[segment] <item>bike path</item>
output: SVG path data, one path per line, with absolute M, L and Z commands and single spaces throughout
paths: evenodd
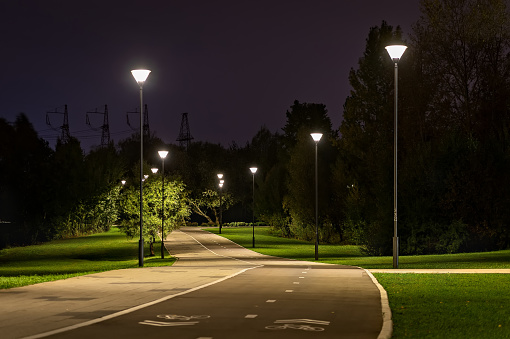
M 223 238 L 195 228 L 183 228 L 182 231 L 175 231 L 168 237 L 166 245 L 172 254 L 178 257 L 178 261 L 170 267 L 126 269 L 95 274 L 58 281 L 0 291 L 0 327 L 3 338 L 43 337 L 47 336 L 75 338 L 101 334 L 105 331 L 105 326 L 116 333 L 127 331 L 126 336 L 157 331 L 169 326 L 142 325 L 144 321 L 161 322 L 157 315 L 187 312 L 189 317 L 200 311 L 207 312 L 211 319 L 198 321 L 204 326 L 210 326 L 202 329 L 221 337 L 236 336 L 235 329 L 246 329 L 246 319 L 250 319 L 255 331 L 265 331 L 268 338 L 278 336 L 274 331 L 268 330 L 267 326 L 291 326 L 296 324 L 278 322 L 291 319 L 321 321 L 337 324 L 347 329 L 350 337 L 376 338 L 382 326 L 381 304 L 379 292 L 364 270 L 332 265 L 295 261 L 265 256 L 243 248 Z M 198 338 L 193 331 L 202 330 L 199 326 L 172 326 L 172 336 L 180 338 Z M 253 318 L 243 318 L 231 321 L 241 314 L 236 310 L 236 303 L 242 303 L 243 312 L 247 306 L 268 310 Z M 291 312 L 302 308 L 310 310 L 306 316 Z M 274 304 L 261 298 L 272 294 L 271 300 L 280 300 Z M 228 305 L 229 312 L 217 310 L 218 306 Z M 369 333 L 364 336 L 354 336 L 363 333 L 367 328 Z M 292 330 L 303 335 L 307 330 Z M 332 334 L 329 325 L 324 333 Z M 318 314 L 329 309 L 329 315 Z M 315 273 L 321 276 L 310 279 Z M 299 322 L 296 326 L 308 326 Z M 242 316 L 253 316 L 254 312 Z M 329 287 L 322 285 L 326 280 Z

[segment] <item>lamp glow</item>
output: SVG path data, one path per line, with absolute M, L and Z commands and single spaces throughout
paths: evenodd
M 323 134 L 321 133 L 312 133 L 310 134 L 313 139 L 315 142 L 319 142 L 321 139 Z
M 250 170 L 252 174 L 255 174 L 257 172 L 257 168 L 255 167 L 251 167 Z
M 390 56 L 391 59 L 395 61 L 397 61 L 400 59 L 407 48 L 407 46 L 403 45 L 389 45 L 391 46 L 386 46 L 385 48 Z
M 132 70 L 131 72 L 136 81 L 140 84 L 142 84 L 145 82 L 151 71 L 149 70 L 141 69 L 137 69 L 139 70 Z
M 152 173 L 155 174 L 158 172 L 158 168 L 151 168 Z
M 217 176 L 220 180 L 221 179 L 223 178 L 223 174 L 217 174 Z
M 168 153 L 168 151 L 158 151 L 158 153 L 161 159 L 165 159 Z

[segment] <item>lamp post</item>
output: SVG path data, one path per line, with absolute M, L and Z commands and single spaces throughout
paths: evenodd
M 318 230 L 318 161 L 317 157 L 318 149 L 318 143 L 322 137 L 323 133 L 311 133 L 311 137 L 312 137 L 315 143 L 315 189 L 316 187 L 315 194 L 315 198 L 316 204 L 315 208 L 316 216 L 316 229 L 315 250 L 315 260 L 318 260 L 318 245 L 319 241 Z
M 143 267 L 144 262 L 143 239 L 143 188 L 142 184 L 143 180 L 143 120 L 143 86 L 148 76 L 151 71 L 149 70 L 139 69 L 137 70 L 132 70 L 131 72 L 138 84 L 140 89 L 140 228 L 139 251 L 139 266 Z
M 253 236 L 252 247 L 255 248 L 255 242 L 254 223 L 254 207 L 255 209 L 254 200 L 254 176 L 257 171 L 257 167 L 251 167 L 250 170 L 252 174 L 253 180 L 253 188 L 252 193 L 253 191 L 252 202 L 253 205 L 252 210 L 253 213 L 252 218 L 252 222 Z
M 407 46 L 401 45 L 391 45 L 385 47 L 390 57 L 394 62 L 394 87 L 395 85 L 394 94 L 394 219 L 393 255 L 393 268 L 397 269 L 399 265 L 399 243 L 397 229 L 397 133 L 398 111 L 398 63 L 401 57 L 406 50 Z
M 219 234 L 221 234 L 222 224 L 222 189 L 224 182 L 223 178 L 223 174 L 219 173 L 221 174 L 217 174 L 218 179 L 219 179 L 220 197 L 220 212 L 219 229 Z
M 168 153 L 168 151 L 158 151 L 159 156 L 162 160 L 162 204 L 161 211 L 162 215 L 161 234 L 161 258 L 164 259 L 164 241 L 165 237 L 164 232 L 164 198 L 165 200 L 164 193 L 164 161 Z

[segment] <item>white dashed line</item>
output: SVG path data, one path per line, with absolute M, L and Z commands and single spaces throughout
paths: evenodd
M 295 290 L 285 290 L 286 293 L 291 293 Z
M 245 316 L 245 318 L 249 318 L 250 319 L 255 318 L 259 315 L 253 314 L 249 314 Z
M 299 282 L 293 282 L 293 284 L 297 284 L 296 285 L 301 283 Z
M 299 279 L 304 279 L 306 277 L 299 277 Z
M 277 301 L 275 300 L 267 300 L 266 302 L 269 303 L 273 303 Z

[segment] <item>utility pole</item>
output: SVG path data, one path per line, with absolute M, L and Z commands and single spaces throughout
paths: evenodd
M 188 113 L 182 113 L 181 123 L 179 135 L 176 141 L 179 141 L 181 147 L 185 147 L 187 151 L 188 147 L 189 148 L 191 141 L 191 140 L 195 139 L 191 136 L 190 129 L 188 119 Z
M 94 130 L 98 130 L 95 128 L 93 128 L 90 122 L 89 114 L 102 114 L 103 116 L 103 124 L 101 127 L 102 132 L 101 141 L 101 147 L 106 147 L 109 145 L 110 141 L 110 132 L 109 127 L 108 110 L 107 105 L 105 105 L 104 112 L 98 112 L 97 108 L 93 111 L 86 112 L 86 124 L 92 128 Z
M 46 112 L 46 124 L 50 126 L 52 126 L 50 121 L 50 117 L 49 114 L 59 114 L 63 115 L 63 122 L 61 126 L 60 127 L 61 131 L 61 135 L 60 140 L 61 138 L 62 143 L 68 143 L 70 140 L 70 135 L 68 119 L 68 110 L 67 105 L 68 104 L 64 105 L 64 112 L 60 112 L 59 110 L 60 106 L 53 111 Z

